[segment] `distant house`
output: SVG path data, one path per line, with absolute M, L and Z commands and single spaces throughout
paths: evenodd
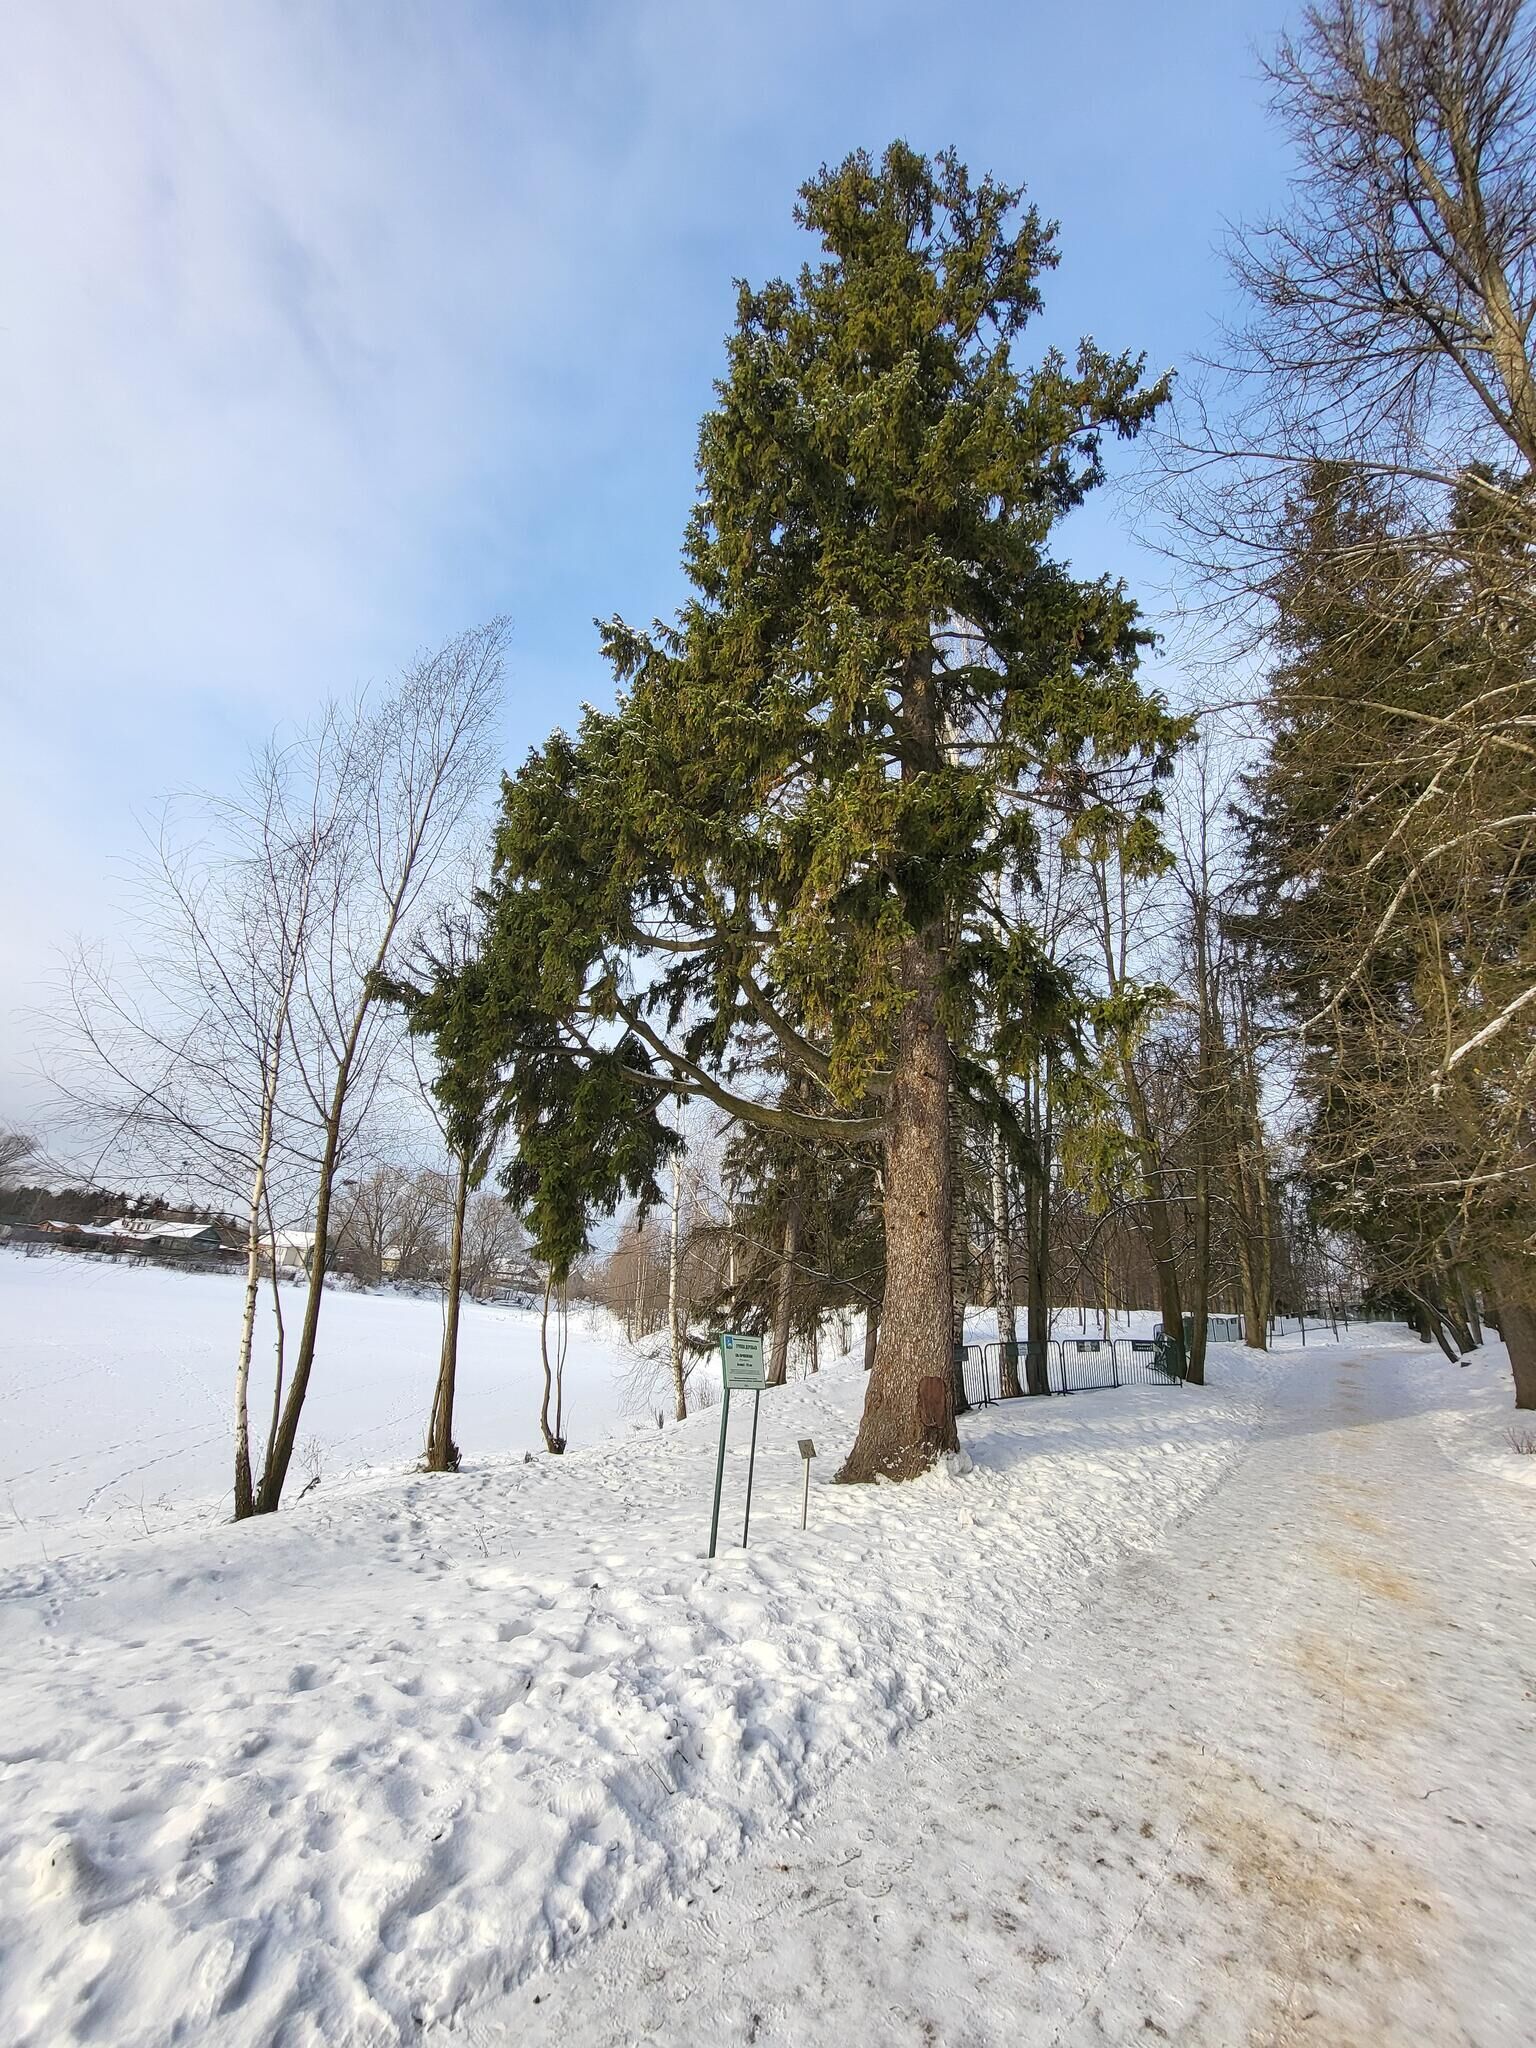
M 101 1228 L 100 1235 L 114 1237 L 131 1247 L 140 1246 L 148 1250 L 159 1250 L 193 1248 L 216 1251 L 222 1248 L 222 1237 L 214 1222 L 196 1223 L 172 1222 L 143 1217 L 135 1218 L 124 1217 Z
M 315 1232 L 295 1229 L 284 1229 L 276 1231 L 271 1244 L 278 1272 L 292 1276 L 308 1275 L 315 1251 Z
M 39 1225 L 41 1231 L 80 1245 L 118 1251 L 218 1253 L 224 1249 L 223 1237 L 216 1223 L 177 1222 L 154 1218 L 124 1216 L 104 1224 L 87 1224 L 54 1219 Z

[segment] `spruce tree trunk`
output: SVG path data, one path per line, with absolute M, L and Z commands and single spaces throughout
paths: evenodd
M 798 1251 L 800 1215 L 797 1196 L 791 1184 L 786 1210 L 780 1266 L 777 1274 L 770 1360 L 766 1384 L 777 1386 L 787 1383 L 788 1354 L 791 1324 L 795 1263 Z
M 936 1430 L 923 1431 L 918 1412 L 918 1381 L 935 1376 L 949 1387 L 953 1318 L 950 1246 L 949 1048 L 939 1015 L 941 933 L 932 928 L 907 944 L 904 977 L 911 996 L 899 1019 L 887 1106 L 888 1123 L 884 1151 L 884 1207 L 886 1279 L 873 1366 L 858 1434 L 838 1477 L 849 1482 L 912 1478 L 928 1468 L 940 1451 L 959 1448 L 952 1411 Z
M 994 1134 L 992 1153 L 992 1272 L 999 1344 L 1001 1348 L 1000 1391 L 1002 1398 L 1017 1398 L 1024 1392 L 1020 1381 L 1016 1313 L 1014 1308 L 1006 1146 L 1001 1130 Z
M 439 1372 L 424 1461 L 426 1470 L 442 1472 L 460 1470 L 460 1454 L 452 1434 L 462 1279 L 463 1233 L 468 1194 L 469 1160 L 462 1154 L 458 1160 L 450 1235 L 445 1302 L 445 1322 Z

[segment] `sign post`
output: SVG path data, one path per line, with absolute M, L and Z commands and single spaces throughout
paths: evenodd
M 742 1544 L 744 1551 L 747 1545 L 753 1478 L 755 1467 L 755 1448 L 759 1415 L 760 1387 L 754 1390 L 754 1409 L 750 1445 Z
M 721 1423 L 708 1556 L 714 1558 L 716 1550 L 731 1391 L 751 1391 L 754 1395 L 754 1412 L 743 1536 L 743 1548 L 747 1541 L 760 1393 L 764 1386 L 763 1340 L 760 1336 L 723 1332 L 719 1339 L 722 1364 L 723 1395 Z
M 802 1531 L 807 1527 L 810 1463 L 816 1454 L 813 1438 L 798 1440 L 800 1454 L 802 1457 L 804 1469 L 804 1483 L 802 1507 Z

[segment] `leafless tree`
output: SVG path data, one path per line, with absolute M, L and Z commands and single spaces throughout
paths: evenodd
M 487 780 L 489 734 L 497 706 L 505 630 L 499 621 L 416 663 L 392 694 L 328 709 L 300 733 L 273 741 L 254 760 L 233 796 L 187 798 L 168 806 L 134 875 L 130 906 L 133 940 L 119 959 L 100 946 L 79 946 L 68 962 L 49 1064 L 68 1113 L 116 1168 L 176 1181 L 220 1207 L 241 1207 L 246 1218 L 246 1280 L 235 1378 L 235 1516 L 277 1508 L 313 1363 L 339 1171 L 356 1144 L 384 1070 L 376 983 L 430 904 L 429 890 Z M 249 1408 L 254 1331 L 262 1266 L 271 1272 L 278 1349 L 260 1482 L 253 1481 Z M 280 1234 L 307 1221 L 312 1233 L 305 1312 L 291 1379 L 285 1377 L 285 1321 L 276 1283 Z
M 535 1284 L 528 1259 L 527 1236 L 519 1217 L 503 1195 L 483 1187 L 469 1198 L 463 1225 L 462 1274 L 464 1291 L 472 1296 L 482 1295 L 495 1286 L 522 1286 L 532 1292 Z
M 333 1260 L 351 1268 L 364 1283 L 377 1284 L 386 1277 L 403 1281 L 427 1281 L 440 1273 L 443 1256 L 444 1177 L 439 1173 L 388 1161 L 357 1179 L 342 1224 L 333 1234 Z
M 1297 168 L 1283 209 L 1233 232 L 1229 254 L 1249 312 L 1227 329 L 1222 349 L 1184 381 L 1173 426 L 1162 435 L 1150 500 L 1171 525 L 1171 549 L 1228 623 L 1261 640 L 1267 617 L 1265 594 L 1299 480 L 1319 460 L 1343 464 L 1388 490 L 1422 528 L 1424 572 L 1430 572 L 1456 491 L 1470 488 L 1536 539 L 1536 508 L 1528 488 L 1536 457 L 1536 28 L 1525 0 L 1316 0 L 1267 64 L 1273 114 L 1293 147 Z M 1231 632 L 1218 636 L 1219 659 L 1231 661 Z
M 0 1129 L 0 1184 L 35 1157 L 38 1150 L 37 1141 L 32 1135 L 19 1129 L 6 1127 Z
M 1235 239 L 1235 269 L 1256 312 L 1235 337 L 1238 363 L 1257 380 L 1252 402 L 1277 448 L 1354 460 L 1449 484 L 1479 456 L 1496 468 L 1536 466 L 1536 386 L 1531 357 L 1536 295 L 1536 34 L 1524 0 L 1324 0 L 1305 9 L 1299 34 L 1283 38 L 1268 68 L 1275 109 L 1300 165 L 1284 210 Z
M 310 728 L 255 755 L 233 796 L 182 799 L 164 807 L 147 851 L 134 867 L 129 902 L 133 940 L 122 956 L 81 944 L 70 957 L 51 1039 L 52 1073 L 76 1128 L 129 1171 L 171 1177 L 219 1208 L 241 1208 L 246 1220 L 246 1273 L 235 1375 L 235 1510 L 238 1518 L 253 1511 L 248 1391 L 261 1271 L 272 1258 L 276 1223 L 297 1214 L 308 1135 L 286 1098 L 293 999 L 311 940 L 314 905 L 338 827 L 337 719 L 328 711 Z
M 382 982 L 433 907 L 430 892 L 486 786 L 494 721 L 499 707 L 507 628 L 499 619 L 416 661 L 393 692 L 375 705 L 361 704 L 349 732 L 347 829 L 328 868 L 314 944 L 307 950 L 296 993 L 291 1037 L 303 1093 L 321 1137 L 313 1194 L 314 1252 L 294 1366 L 256 1497 L 256 1512 L 273 1512 L 279 1504 L 313 1367 L 321 1312 L 333 1198 L 348 1130 L 380 1081 L 384 1039 L 396 1016 L 380 1000 Z

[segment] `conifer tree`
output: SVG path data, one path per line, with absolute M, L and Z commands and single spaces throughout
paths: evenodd
M 1011 189 L 895 143 L 877 164 L 860 152 L 804 185 L 795 217 L 822 245 L 795 281 L 740 288 L 726 370 L 699 434 L 699 496 L 683 549 L 694 594 L 674 622 L 639 631 L 614 618 L 601 631 L 621 692 L 615 712 L 588 711 L 575 738 L 556 732 L 506 785 L 474 1031 L 511 1093 L 535 1240 L 574 1255 L 591 1211 L 652 1182 L 669 1137 L 658 1109 L 670 1094 L 698 1094 L 747 1124 L 804 1140 L 878 1146 L 887 1271 L 875 1363 L 845 1479 L 913 1476 L 955 1432 L 919 1428 L 918 1380 L 949 1377 L 951 1327 L 949 1090 L 1022 1142 L 997 1080 L 1031 1043 L 1042 960 L 1029 928 L 992 915 L 1004 884 L 1029 893 L 1039 806 L 1145 808 L 1183 730 L 1136 680 L 1145 631 L 1117 582 L 1078 579 L 1046 552 L 1054 526 L 1102 479 L 1104 436 L 1133 437 L 1163 397 L 1138 358 L 1109 355 L 1090 342 L 1025 368 L 1014 351 L 1056 258 L 1055 231 Z

